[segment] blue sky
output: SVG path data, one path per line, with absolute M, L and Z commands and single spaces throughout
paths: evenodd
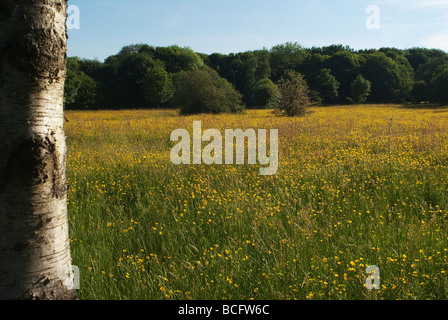
M 448 0 L 303 0 L 227 0 L 223 1 L 207 0 L 69 0 L 69 4 L 79 7 L 79 29 L 69 29 L 68 55 L 91 59 L 96 58 L 102 61 L 109 56 L 115 54 L 125 45 L 140 43 L 146 43 L 153 46 L 166 46 L 175 44 L 184 47 L 190 47 L 195 51 L 209 54 L 216 52 L 227 54 L 271 47 L 286 42 L 296 42 L 305 47 L 319 47 L 334 44 L 348 45 L 355 49 L 390 47 L 404 49 L 414 47 L 436 48 L 448 51 Z M 370 15 L 365 10 L 371 4 L 379 9 L 379 29 L 370 29 L 366 27 L 366 21 Z

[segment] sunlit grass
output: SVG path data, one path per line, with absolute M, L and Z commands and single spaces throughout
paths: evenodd
M 175 111 L 157 110 L 67 112 L 69 211 L 72 256 L 81 273 L 80 297 L 84 299 L 446 299 L 448 292 L 447 264 L 448 172 L 448 109 L 409 109 L 399 106 L 343 106 L 312 109 L 314 113 L 302 118 L 275 117 L 268 111 L 249 111 L 243 115 L 207 115 L 180 117 Z M 170 132 L 178 128 L 192 130 L 193 120 L 201 120 L 203 129 L 279 129 L 279 172 L 274 176 L 260 176 L 257 165 L 218 165 L 176 166 L 170 163 Z M 366 267 L 377 264 L 381 272 L 381 290 L 366 290 Z

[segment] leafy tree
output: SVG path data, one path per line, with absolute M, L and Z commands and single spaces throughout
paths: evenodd
M 77 57 L 71 57 L 67 59 L 66 67 L 67 65 L 67 74 L 64 87 L 64 101 L 65 105 L 72 105 L 75 101 L 79 88 L 81 85 L 81 80 L 79 66 Z
M 381 52 L 374 53 L 366 54 L 366 61 L 362 68 L 362 75 L 371 82 L 371 91 L 370 100 L 373 102 L 382 103 L 403 102 L 408 100 L 413 86 L 414 78 L 412 71 L 405 66 L 395 61 Z
M 358 54 L 352 52 L 346 51 L 338 51 L 329 58 L 327 62 L 328 68 L 330 68 L 331 72 L 340 84 L 339 89 L 339 97 L 338 102 L 342 103 L 346 103 L 346 97 L 350 96 L 351 90 L 350 86 L 356 77 L 359 72 L 360 64 L 360 58 Z
M 281 94 L 276 104 L 276 110 L 273 112 L 278 115 L 289 116 L 304 116 L 307 112 L 308 109 L 312 104 L 309 94 L 309 90 L 306 81 L 300 73 L 293 71 L 288 71 L 285 76 L 279 81 L 278 86 Z
M 338 45 L 332 45 L 321 47 L 313 47 L 309 50 L 311 54 L 316 54 L 327 55 L 331 56 L 339 52 L 354 52 L 354 50 L 348 46 L 345 46 L 341 44 L 336 44 Z
M 232 113 L 244 110 L 242 109 L 241 96 L 226 79 L 220 77 L 215 70 L 206 68 L 188 71 L 181 71 L 175 78 L 175 94 L 170 104 L 180 108 L 181 114 L 214 113 Z
M 67 74 L 64 91 L 64 101 L 67 108 L 88 108 L 93 106 L 96 104 L 97 90 L 97 82 L 80 70 L 79 58 L 76 57 L 72 58 L 67 58 Z
M 405 50 L 404 53 L 405 56 L 411 65 L 414 70 L 416 70 L 421 66 L 429 62 L 429 60 L 436 58 L 440 58 L 447 57 L 447 53 L 441 50 L 436 49 L 418 48 L 410 48 L 412 49 Z
M 280 94 L 279 87 L 278 89 L 277 85 L 267 78 L 260 80 L 256 83 L 253 91 L 252 102 L 253 105 L 259 108 L 266 108 L 272 105 L 273 102 L 279 98 Z
M 447 64 L 440 66 L 435 73 L 435 74 L 431 82 L 432 88 L 433 86 L 433 91 L 432 93 L 434 101 L 441 103 L 448 103 L 448 64 Z
M 73 104 L 78 108 L 82 108 L 86 109 L 96 105 L 97 91 L 97 83 L 90 77 L 83 73 L 81 73 L 80 78 L 81 84 L 78 90 L 76 98 Z
M 427 83 L 423 80 L 416 80 L 414 83 L 411 93 L 411 101 L 415 103 L 427 102 L 431 100 L 431 95 L 430 88 Z
M 221 77 L 226 79 L 235 86 L 235 87 L 243 96 L 244 103 L 250 106 L 253 106 L 252 98 L 256 83 L 260 80 L 270 77 L 271 73 L 270 62 L 270 56 L 268 50 L 259 50 L 255 51 L 250 51 L 234 54 L 225 55 L 219 54 L 214 54 L 210 55 L 209 63 L 211 67 L 217 71 Z
M 74 285 L 71 261 L 68 217 L 67 210 L 66 143 L 63 121 L 63 97 L 66 63 L 67 38 L 66 33 L 67 1 L 29 0 L 1 0 L 0 5 L 0 129 L 2 138 L 0 145 L 0 300 L 61 300 L 78 299 Z
M 306 60 L 299 66 L 298 70 L 305 78 L 310 80 L 311 81 L 317 77 L 319 71 L 326 68 L 329 68 L 328 60 L 330 56 L 317 53 L 308 56 Z M 311 87 L 311 82 L 310 85 Z
M 270 51 L 271 55 L 272 80 L 277 81 L 286 75 L 287 70 L 297 70 L 302 63 L 306 60 L 310 53 L 300 45 L 301 44 L 289 42 L 272 47 Z
M 437 72 L 438 68 L 443 65 L 448 64 L 448 55 L 437 55 L 438 51 L 432 52 L 434 51 L 425 50 L 425 59 L 422 59 L 423 62 L 419 64 L 415 71 L 415 82 L 411 93 L 411 97 L 412 101 L 417 103 L 425 101 L 434 101 L 434 91 L 432 88 L 432 81 Z
M 448 54 L 445 56 L 432 58 L 428 59 L 426 63 L 420 65 L 416 70 L 415 75 L 415 79 L 418 80 L 422 80 L 429 84 L 430 84 L 438 68 L 442 65 L 448 64 Z
M 328 104 L 336 103 L 335 102 L 338 96 L 338 91 L 340 83 L 331 73 L 331 69 L 325 68 L 327 69 L 321 69 L 318 73 L 314 80 L 313 89 L 319 92 L 320 96 L 323 100 L 323 103 Z
M 189 71 L 198 69 L 205 65 L 199 54 L 195 53 L 192 49 L 188 48 L 182 48 L 176 45 L 166 47 L 156 47 L 153 54 L 153 58 L 159 60 L 163 61 L 165 64 L 166 71 L 170 73 L 176 73 L 182 71 Z
M 143 79 L 143 86 L 145 98 L 150 107 L 159 107 L 170 99 L 171 99 L 174 93 L 174 88 L 171 75 L 160 65 L 156 65 L 152 68 L 148 68 L 146 73 Z
M 178 46 L 155 47 L 144 44 L 136 44 L 123 47 L 118 54 L 108 57 L 103 64 L 96 60 L 76 59 L 76 63 L 71 57 L 68 63 L 69 70 L 66 86 L 65 100 L 67 106 L 74 107 L 78 91 L 82 92 L 83 99 L 78 100 L 75 104 L 112 108 L 126 108 L 168 106 L 169 98 L 172 94 L 172 85 L 170 81 L 178 72 L 202 69 L 206 66 L 214 70 L 240 93 L 243 103 L 250 107 L 265 106 L 264 94 L 268 94 L 269 88 L 274 88 L 265 79 L 269 79 L 275 83 L 285 76 L 288 70 L 293 70 L 301 74 L 309 85 L 309 95 L 313 102 L 331 104 L 357 101 L 351 88 L 359 74 L 371 82 L 371 92 L 367 101 L 376 102 L 432 101 L 436 98 L 432 82 L 440 66 L 448 62 L 448 54 L 440 50 L 419 48 L 404 50 L 393 48 L 372 49 L 355 51 L 348 46 L 338 45 L 316 48 L 306 49 L 296 43 L 287 42 L 267 49 L 227 54 L 214 53 L 210 55 L 195 52 L 189 48 L 182 48 Z
M 348 99 L 351 103 L 356 104 L 361 104 L 365 102 L 370 94 L 371 90 L 371 85 L 370 81 L 364 78 L 360 75 L 358 75 L 355 79 L 351 85 L 351 97 L 348 97 Z
M 117 63 L 113 81 L 111 82 L 111 86 L 114 96 L 113 100 L 115 105 L 122 107 L 135 108 L 140 108 L 146 105 L 145 89 L 143 83 L 148 69 L 153 68 L 157 63 L 149 54 L 142 52 L 138 52 L 129 55 Z

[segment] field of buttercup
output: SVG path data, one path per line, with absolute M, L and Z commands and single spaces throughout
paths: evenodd
M 67 174 L 70 186 L 68 202 L 71 245 L 73 262 L 80 270 L 80 298 L 87 299 L 448 299 L 448 143 L 448 108 L 427 109 L 368 105 L 312 108 L 313 113 L 301 118 L 276 117 L 268 110 L 250 110 L 241 115 L 214 115 L 178 116 L 176 111 L 165 110 L 91 111 L 68 111 L 66 127 L 68 151 Z M 258 165 L 173 165 L 170 160 L 170 150 L 176 144 L 169 140 L 172 130 L 183 128 L 191 131 L 194 120 L 202 120 L 202 129 L 279 129 L 279 169 L 275 176 L 260 176 Z M 366 268 L 372 264 L 380 268 L 380 290 L 368 290 Z

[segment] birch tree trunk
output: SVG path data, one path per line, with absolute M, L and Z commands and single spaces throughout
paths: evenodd
M 0 5 L 0 299 L 77 299 L 74 287 L 69 246 L 66 197 L 67 191 L 65 164 L 66 147 L 65 142 L 63 108 L 63 92 L 66 70 L 66 15 L 67 0 L 1 0 Z

